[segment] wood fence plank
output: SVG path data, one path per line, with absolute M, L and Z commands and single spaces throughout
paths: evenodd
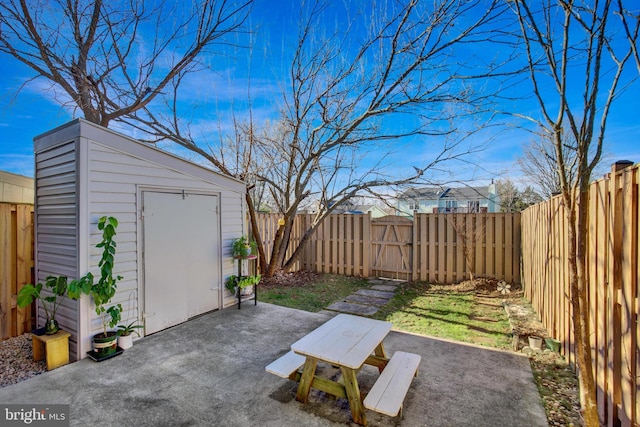
M 413 269 L 417 276 L 417 279 L 423 282 L 429 280 L 429 270 L 427 266 L 429 265 L 429 237 L 428 230 L 429 224 L 428 217 L 425 213 L 418 216 L 419 220 L 418 225 L 419 231 L 415 233 L 420 238 L 417 237 L 413 244 L 414 251 L 419 251 L 420 256 L 417 264 L 413 263 Z M 416 255 L 414 258 L 418 259 Z
M 622 214 L 620 218 L 622 223 L 621 260 L 621 302 L 621 349 L 635 349 L 637 325 L 634 308 L 636 296 L 635 291 L 636 287 L 633 275 L 634 265 L 638 261 L 637 254 L 634 248 L 634 238 L 636 234 L 637 218 L 634 214 L 634 201 L 637 207 L 637 202 L 632 183 L 632 171 L 626 170 L 621 175 L 621 196 Z M 621 351 L 621 396 L 622 410 L 620 415 L 624 415 L 621 419 L 623 425 L 635 425 L 635 398 L 636 366 L 635 359 L 637 352 Z
M 363 259 L 362 263 L 363 277 L 372 277 L 371 264 L 371 258 L 372 254 L 371 250 L 372 246 L 371 239 L 371 214 L 369 213 L 363 216 L 362 231 L 362 255 Z
M 495 241 L 496 237 L 495 232 L 495 216 L 491 216 L 487 222 L 487 228 L 486 251 L 486 264 L 485 271 L 487 276 L 490 277 L 493 275 L 494 269 L 494 259 Z
M 12 234 L 11 219 L 12 215 L 11 211 L 12 205 L 0 202 L 0 253 L 4 254 L 0 258 L 0 339 L 6 339 L 11 337 L 11 331 L 12 327 L 11 323 L 12 303 L 11 284 L 13 280 L 13 276 L 11 268 L 13 255 L 12 243 L 13 239 Z
M 639 206 L 640 202 L 640 169 L 634 168 L 635 179 L 634 180 L 635 209 L 635 218 L 634 222 L 636 226 L 635 241 L 634 248 L 635 246 L 636 260 L 640 257 L 640 227 L 638 227 L 638 222 L 640 218 Z M 636 424 L 640 424 L 640 400 L 637 392 L 640 388 L 638 373 L 640 373 L 640 327 L 636 327 L 635 333 L 636 345 L 632 351 L 634 351 L 636 368 L 635 387 L 636 392 L 635 395 L 635 419 Z M 634 270 L 635 278 L 635 290 L 636 294 L 635 307 L 635 318 L 637 323 L 640 318 L 640 262 L 636 262 Z
M 515 283 L 521 283 L 521 246 L 522 234 L 521 219 L 521 215 L 512 215 L 511 220 L 513 224 L 513 228 L 514 236 L 512 244 L 512 257 L 513 273 L 512 271 L 513 278 L 511 281 Z
M 16 210 L 16 282 L 15 295 L 24 285 L 33 281 L 31 272 L 34 265 L 33 256 L 33 205 L 17 205 Z M 15 335 L 18 336 L 31 330 L 31 306 L 23 308 L 16 307 L 16 312 Z
M 475 274 L 484 276 L 485 272 L 484 261 L 486 257 L 486 221 L 487 215 L 484 213 L 478 213 L 475 218 L 475 225 L 476 229 L 479 234 L 476 240 L 474 255 L 474 260 L 475 264 L 474 269 Z
M 597 382 L 597 393 L 598 409 L 600 414 L 604 416 L 607 406 L 608 384 L 607 368 L 609 359 L 608 348 L 608 319 L 610 313 L 606 302 L 607 292 L 605 285 L 607 279 L 608 259 L 608 217 L 607 212 L 609 208 L 608 201 L 608 181 L 602 180 L 596 184 L 597 196 L 597 209 L 594 216 L 597 217 L 597 229 L 596 244 L 598 249 L 597 258 L 597 298 L 598 306 L 597 310 L 598 322 L 596 339 L 597 343 L 597 351 L 600 356 L 596 360 L 597 370 L 598 374 L 596 378 Z
M 429 241 L 428 246 L 429 246 L 428 263 L 428 279 L 431 283 L 437 281 L 437 276 L 436 274 L 438 266 L 438 249 L 437 244 L 438 238 L 437 215 L 432 214 L 428 216 L 428 237 Z
M 455 231 L 449 222 L 445 220 L 446 224 L 446 257 L 445 278 L 444 283 L 452 283 L 454 280 L 454 275 L 455 273 L 453 268 L 454 264 L 455 252 L 455 243 L 456 235 Z M 447 219 L 447 216 L 444 216 L 443 219 Z M 446 215 L 451 215 L 449 214 L 443 214 Z
M 611 244 L 611 250 L 609 274 L 610 292 L 609 292 L 611 316 L 609 323 L 609 332 L 610 342 L 609 346 L 610 366 L 609 376 L 610 380 L 610 395 L 608 411 L 609 422 L 610 426 L 618 420 L 618 406 L 621 402 L 620 377 L 621 348 L 618 344 L 621 338 L 620 333 L 620 291 L 622 287 L 621 266 L 622 223 L 620 217 L 622 202 L 620 187 L 620 175 L 612 171 L 610 196 L 612 200 L 612 209 L 610 209 L 610 222 L 612 229 L 610 236 Z
M 503 279 L 508 282 L 512 282 L 514 278 L 513 269 L 513 242 L 514 238 L 513 234 L 513 222 L 511 221 L 511 217 L 504 216 L 504 226 L 505 230 L 503 240 L 504 242 L 502 252 L 504 266 L 502 270 L 504 271 L 504 275 Z

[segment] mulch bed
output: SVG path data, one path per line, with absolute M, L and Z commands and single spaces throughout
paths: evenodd
M 322 274 L 309 271 L 302 271 L 286 273 L 281 271 L 277 271 L 272 278 L 262 278 L 260 282 L 260 288 L 265 289 L 269 289 L 281 287 L 298 287 L 313 283 L 319 280 L 322 276 Z

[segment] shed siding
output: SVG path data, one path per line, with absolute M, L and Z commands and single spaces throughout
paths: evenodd
M 220 205 L 219 220 L 222 259 L 219 285 L 223 292 L 222 308 L 234 305 L 234 298 L 224 288 L 224 280 L 238 270 L 231 257 L 231 240 L 246 233 L 244 202 L 245 184 L 239 181 L 212 171 L 107 129 L 79 119 L 35 138 L 34 143 L 36 154 L 36 225 L 37 241 L 36 258 L 39 281 L 50 274 L 65 275 L 73 279 L 90 271 L 95 275 L 99 274 L 98 264 L 101 253 L 96 246 L 102 238 L 96 226 L 99 218 L 105 215 L 115 216 L 119 220 L 115 274 L 123 276 L 113 302 L 123 304 L 123 321 L 132 321 L 139 318 L 139 294 L 143 286 L 142 259 L 141 199 L 143 191 L 183 191 L 193 193 L 217 195 Z M 72 333 L 70 357 L 80 359 L 91 347 L 91 336 L 101 331 L 101 323 L 88 296 L 84 296 L 77 302 L 67 300 L 59 313 L 62 327 Z
M 109 214 L 117 217 L 119 221 L 115 274 L 123 275 L 114 302 L 123 304 L 123 319 L 139 319 L 139 310 L 138 279 L 142 278 L 138 271 L 143 267 L 138 262 L 137 250 L 142 244 L 142 232 L 139 221 L 141 205 L 138 199 L 140 189 L 150 190 L 156 188 L 160 191 L 172 190 L 206 194 L 218 194 L 220 202 L 220 225 L 223 259 L 221 264 L 222 274 L 220 288 L 224 288 L 224 279 L 235 272 L 235 268 L 232 262 L 230 246 L 233 239 L 245 232 L 243 219 L 243 193 L 232 191 L 222 185 L 214 185 L 209 181 L 180 172 L 121 151 L 95 141 L 87 141 L 89 152 L 88 189 L 91 230 L 90 247 L 90 270 L 97 272 L 100 253 L 95 246 L 100 240 L 100 234 L 94 225 L 100 217 Z M 100 321 L 93 312 L 88 312 L 91 324 L 91 334 L 99 333 L 101 326 Z M 224 290 L 223 307 L 233 305 L 235 299 Z
M 76 224 L 77 220 L 77 208 L 76 185 L 77 181 L 75 140 L 36 153 L 35 160 L 37 178 L 35 192 L 37 209 L 35 219 L 36 246 L 35 251 L 37 282 L 44 282 L 49 275 L 66 276 L 71 280 L 78 277 L 78 244 Z M 66 299 L 58 311 L 56 317 L 63 329 L 73 333 L 70 342 L 70 350 L 73 358 L 77 353 L 77 338 L 79 329 L 78 316 L 78 302 Z M 40 309 L 38 316 L 39 326 L 43 326 L 45 318 L 44 310 Z

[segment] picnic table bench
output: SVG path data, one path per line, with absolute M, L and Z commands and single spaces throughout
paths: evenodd
M 281 377 L 290 379 L 298 382 L 297 400 L 306 404 L 311 387 L 335 396 L 348 399 L 353 420 L 360 425 L 366 425 L 365 408 L 391 416 L 397 416 L 401 410 L 403 402 L 411 384 L 412 379 L 417 373 L 420 356 L 402 351 L 396 351 L 391 359 L 387 358 L 382 342 L 391 328 L 391 323 L 345 314 L 339 314 L 291 345 L 291 350 L 267 366 L 266 371 Z M 366 364 L 377 367 L 381 374 L 363 402 L 357 379 L 357 372 Z M 342 383 L 315 375 L 318 361 L 327 363 L 340 368 L 343 379 Z

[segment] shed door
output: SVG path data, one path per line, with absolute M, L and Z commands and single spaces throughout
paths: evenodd
M 143 191 L 144 267 L 144 304 L 145 334 L 150 334 L 178 324 L 198 315 L 218 308 L 221 290 L 220 284 L 220 239 L 218 227 L 218 197 L 209 195 L 159 193 Z

